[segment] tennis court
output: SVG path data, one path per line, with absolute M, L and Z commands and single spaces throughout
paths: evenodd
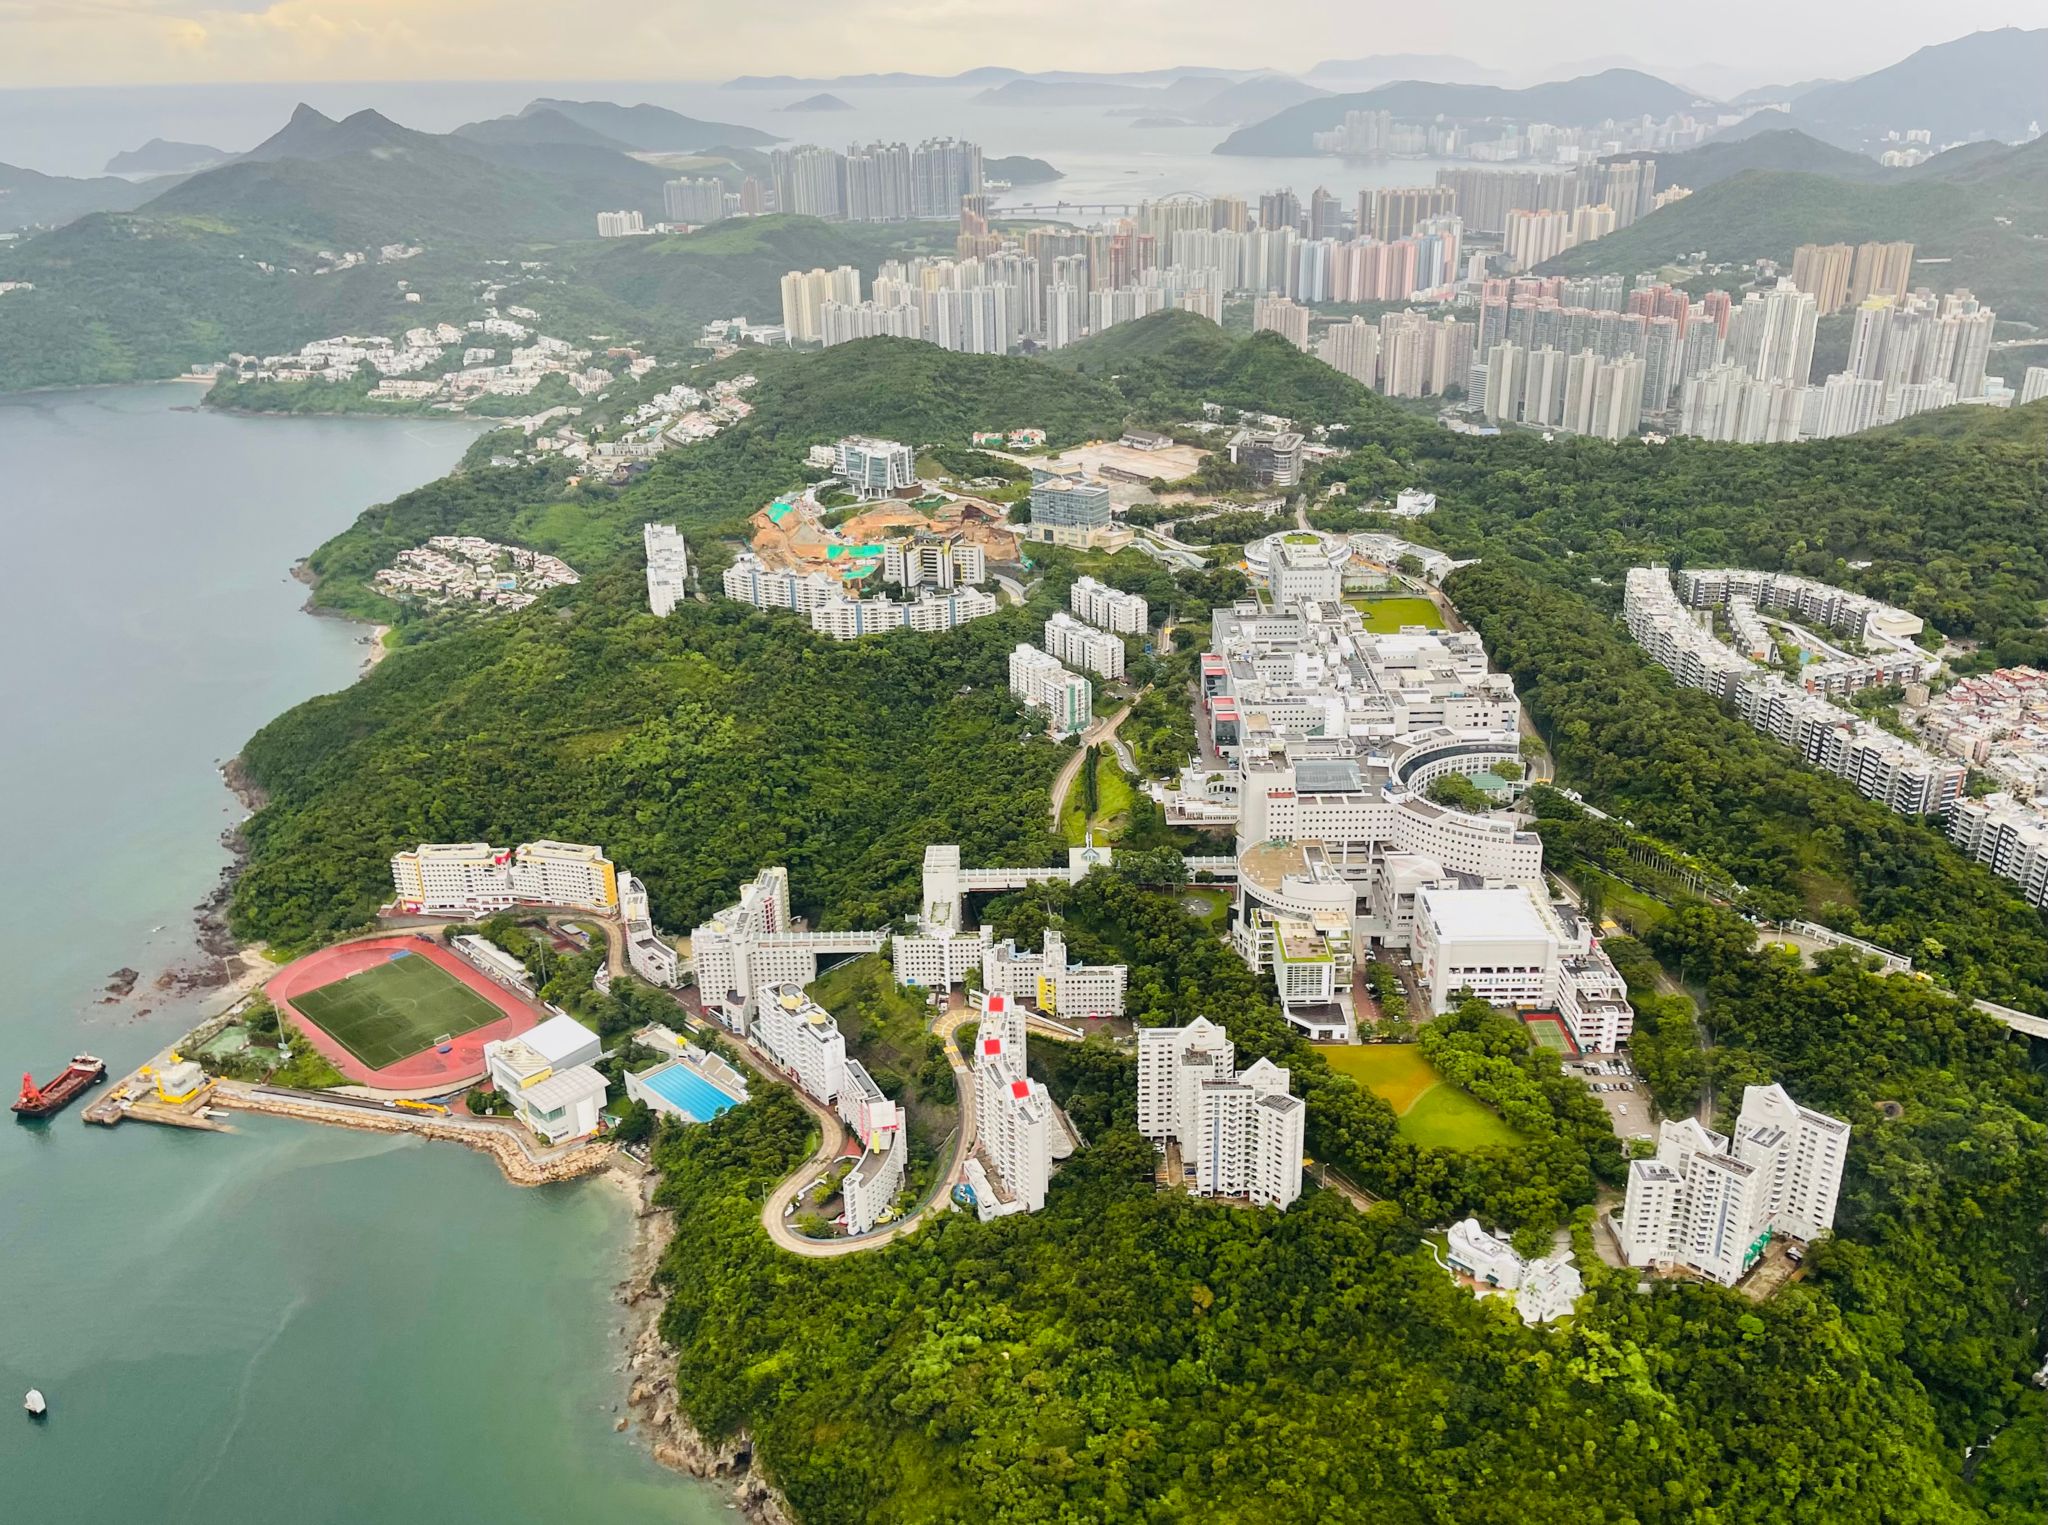
M 1569 1057 L 1576 1056 L 1579 1052 L 1561 1018 L 1553 1015 L 1525 1015 L 1523 1019 L 1526 1031 L 1536 1046 Z
M 505 1011 L 426 957 L 401 950 L 357 973 L 290 997 L 292 1006 L 371 1069 L 381 1069 L 431 1046 L 443 1035 L 459 1035 L 502 1019 Z

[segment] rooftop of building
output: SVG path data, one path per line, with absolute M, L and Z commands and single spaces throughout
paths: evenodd
M 1494 889 L 1454 889 L 1426 888 L 1418 892 L 1417 914 L 1428 918 L 1440 941 L 1468 943 L 1546 941 L 1555 935 L 1550 921 L 1542 914 L 1529 890 L 1520 886 Z
M 547 1112 L 587 1099 L 601 1099 L 607 1094 L 608 1086 L 603 1076 L 589 1064 L 580 1064 L 556 1072 L 518 1092 L 519 1099 L 529 1110 Z

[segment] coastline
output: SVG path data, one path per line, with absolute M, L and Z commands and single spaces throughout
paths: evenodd
M 626 1314 L 619 1328 L 623 1358 L 617 1368 L 627 1384 L 626 1415 L 617 1420 L 617 1430 L 635 1427 L 658 1464 L 696 1480 L 730 1484 L 736 1510 L 755 1525 L 795 1525 L 795 1516 L 778 1490 L 754 1469 L 752 1438 L 743 1432 L 722 1443 L 709 1443 L 679 1407 L 674 1380 L 677 1353 L 663 1342 L 659 1325 L 667 1300 L 655 1278 L 674 1232 L 674 1212 L 651 1201 L 658 1178 L 653 1171 L 620 1154 L 603 1178 L 628 1196 L 636 1216 L 625 1276 L 614 1292 Z
M 357 676 L 368 674 L 390 651 L 385 641 L 393 626 L 362 619 L 356 616 L 319 607 L 315 604 L 311 590 L 317 589 L 319 578 L 311 571 L 309 560 L 302 558 L 291 567 L 290 576 L 309 588 L 309 595 L 300 612 L 315 618 L 331 620 L 357 626 L 369 632 L 368 649 Z

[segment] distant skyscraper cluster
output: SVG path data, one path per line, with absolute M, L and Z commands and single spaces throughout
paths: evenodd
M 883 222 L 918 220 L 950 220 L 958 215 L 963 198 L 983 193 L 982 152 L 978 145 L 950 138 L 928 140 L 913 147 L 902 143 L 853 145 L 843 153 L 809 144 L 771 152 L 770 163 L 774 210 L 836 221 Z

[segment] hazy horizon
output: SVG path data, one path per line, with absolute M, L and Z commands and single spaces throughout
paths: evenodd
M 1273 0 L 1260 15 L 1257 62 L 1246 62 L 1242 8 L 1213 0 L 1145 1 L 1107 23 L 1098 9 L 1056 0 L 1005 14 L 960 0 L 851 0 L 824 16 L 794 0 L 770 0 L 735 14 L 699 4 L 651 8 L 641 0 L 592 0 L 570 7 L 525 0 L 102 0 L 85 7 L 54 0 L 0 0 L 0 89 L 31 91 L 144 85 L 631 81 L 713 84 L 743 74 L 820 77 L 897 71 L 945 76 L 985 66 L 1112 73 L 1188 67 L 1263 68 L 1299 75 L 1322 61 L 1392 54 L 1448 54 L 1522 83 L 1620 64 L 1644 67 L 1709 94 L 1867 72 L 1978 30 L 2048 25 L 2041 0 L 1963 0 L 1937 13 L 1902 0 L 1818 0 L 1801 7 L 1736 0 L 1714 12 L 1712 30 L 1671 24 L 1624 0 L 1584 0 L 1565 11 L 1475 0 L 1448 14 L 1359 6 L 1341 15 L 1309 0 Z M 562 72 L 563 60 L 592 56 L 594 39 L 612 66 Z

